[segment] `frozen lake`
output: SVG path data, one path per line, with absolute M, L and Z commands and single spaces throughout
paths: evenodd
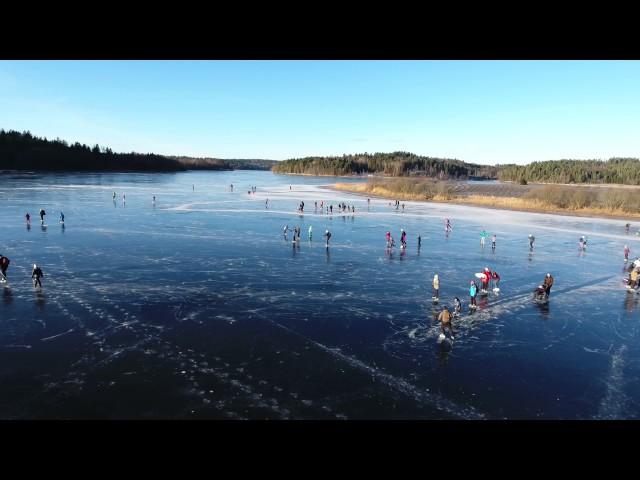
M 397 419 L 623 419 L 640 417 L 640 349 L 638 296 L 623 289 L 623 245 L 628 243 L 634 257 L 640 254 L 637 236 L 625 234 L 623 221 L 522 213 L 413 202 L 397 212 L 386 200 L 372 200 L 319 187 L 337 181 L 332 178 L 279 176 L 266 171 L 136 174 L 0 175 L 0 253 L 11 259 L 0 314 L 0 418 L 80 418 Z M 431 297 L 432 274 L 440 274 L 440 308 L 457 296 L 463 301 L 463 317 L 453 322 L 457 334 L 453 345 L 436 342 L 439 330 Z M 502 275 L 500 295 L 488 294 L 474 313 L 468 313 L 468 282 L 486 266 Z M 534 304 L 530 293 L 549 271 L 556 279 L 548 306 Z M 399 244 L 400 228 L 408 232 L 408 249 L 387 254 L 384 233 L 390 229 Z M 283 225 L 302 227 L 302 240 L 297 247 L 282 237 Z M 29 279 L 33 262 L 44 270 L 43 290 L 36 293 Z M 480 230 L 498 234 L 496 251 L 480 246 Z M 356 214 L 338 215 L 336 205 L 341 200 L 356 207 Z M 313 210 L 321 200 L 334 206 L 333 216 Z M 588 235 L 588 251 L 578 252 L 579 235 Z M 443 218 L 452 218 L 453 232 L 445 239 Z M 333 234 L 328 250 L 321 235 L 327 228 Z M 529 252 L 527 234 L 536 235 L 535 251 Z M 45 229 L 37 217 L 40 207 L 47 211 Z M 32 227 L 27 230 L 23 215 L 32 213 Z M 305 201 L 305 215 L 295 213 L 299 201 Z M 67 219 L 64 230 L 57 220 L 62 209 Z M 313 240 L 307 240 L 308 226 L 313 226 Z M 257 194 L 248 195 L 251 184 L 257 186 Z

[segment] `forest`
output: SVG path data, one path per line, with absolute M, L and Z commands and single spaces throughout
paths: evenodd
M 165 156 L 156 154 L 122 153 L 115 153 L 109 148 L 102 147 L 96 144 L 92 147 L 78 142 L 72 143 L 60 139 L 50 140 L 32 135 L 30 132 L 6 131 L 4 129 L 0 131 L 0 170 L 59 171 L 182 171 L 194 169 L 219 170 L 269 170 L 276 161 L 271 160 L 251 159 L 220 159 Z
M 464 179 L 474 177 L 493 179 L 497 178 L 498 170 L 495 166 L 480 165 L 467 163 L 460 160 L 419 156 L 408 152 L 394 152 L 392 153 L 384 153 L 345 155 L 341 157 L 310 157 L 288 160 L 277 163 L 272 170 L 277 173 L 309 174 L 314 175 L 356 175 L 373 174 L 389 176 L 425 176 L 443 179 Z
M 170 156 L 169 158 L 176 160 L 189 170 L 200 170 L 204 169 L 209 170 L 269 170 L 278 162 L 274 160 L 254 159 L 222 159 L 205 157 Z
M 0 130 L 0 170 L 66 171 L 174 171 L 187 170 L 184 166 L 175 160 L 157 154 L 115 153 L 110 149 L 96 145 L 92 147 L 76 142 L 72 144 L 60 139 L 50 140 L 34 136 L 29 132 L 21 132 Z
M 513 181 L 525 184 L 530 182 L 549 183 L 558 183 L 619 184 L 640 185 L 640 160 L 636 158 L 612 158 L 606 161 L 598 160 L 557 160 L 534 162 L 527 165 L 509 165 L 499 166 L 498 178 L 503 181 Z

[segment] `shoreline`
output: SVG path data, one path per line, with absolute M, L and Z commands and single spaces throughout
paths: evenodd
M 429 199 L 425 199 L 407 198 L 402 195 L 393 195 L 371 194 L 347 188 L 338 188 L 334 184 L 319 187 L 336 192 L 344 192 L 363 197 L 390 200 L 398 199 L 408 201 L 427 202 L 454 205 L 466 205 L 494 210 L 513 211 L 519 212 L 547 214 L 563 216 L 571 216 L 587 218 L 597 218 L 613 220 L 640 220 L 640 213 L 629 213 L 620 215 L 597 212 L 582 212 L 570 209 L 523 207 L 518 208 L 501 205 L 493 205 L 489 203 L 470 201 L 466 201 L 463 199 L 455 199 L 443 200 L 435 198 Z M 484 197 L 490 199 L 491 197 Z

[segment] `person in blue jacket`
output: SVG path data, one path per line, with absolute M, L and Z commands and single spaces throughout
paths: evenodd
M 470 308 L 477 308 L 476 299 L 477 294 L 478 290 L 478 287 L 475 281 L 471 281 L 470 284 L 469 294 L 470 296 Z

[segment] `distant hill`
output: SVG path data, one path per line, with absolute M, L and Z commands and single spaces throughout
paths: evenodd
M 223 159 L 204 157 L 169 156 L 168 158 L 175 159 L 188 169 L 197 170 L 201 169 L 232 170 L 269 170 L 278 162 L 274 160 L 256 159 Z
M 315 175 L 336 175 L 373 174 L 393 176 L 426 176 L 440 178 L 455 179 L 477 177 L 493 179 L 497 178 L 498 171 L 497 167 L 467 163 L 457 159 L 437 158 L 420 156 L 407 152 L 395 152 L 391 153 L 385 153 L 345 155 L 341 157 L 309 157 L 278 162 L 272 169 L 276 173 L 310 174 Z

